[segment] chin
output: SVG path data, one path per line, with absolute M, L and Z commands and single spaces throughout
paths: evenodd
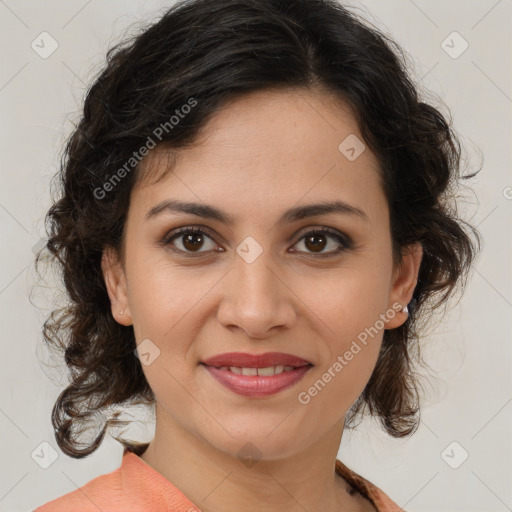
M 238 459 L 248 467 L 259 460 L 273 461 L 283 459 L 291 456 L 300 451 L 301 446 L 299 437 L 290 433 L 289 427 L 279 426 L 279 422 L 273 422 L 272 427 L 268 428 L 246 426 L 235 429 L 226 425 L 226 429 L 232 434 L 231 438 L 223 429 L 221 435 L 212 438 L 210 431 L 205 437 L 206 441 L 220 451 L 231 457 Z

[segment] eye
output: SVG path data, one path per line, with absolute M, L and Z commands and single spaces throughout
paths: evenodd
M 172 231 L 161 240 L 160 244 L 163 246 L 171 246 L 171 249 L 191 256 L 203 254 L 213 250 L 223 253 L 223 249 L 219 248 L 205 228 L 191 227 L 183 227 Z M 352 247 L 352 242 L 349 237 L 337 231 L 330 228 L 324 227 L 306 232 L 295 245 L 303 244 L 304 250 L 294 250 L 291 252 L 303 252 L 308 253 L 314 257 L 325 257 L 332 256 Z M 325 248 L 329 249 L 329 244 L 332 249 L 322 252 Z
M 312 230 L 303 235 L 296 245 L 302 244 L 306 249 L 306 251 L 297 251 L 300 252 L 307 252 L 316 257 L 325 257 L 335 255 L 351 247 L 352 243 L 348 237 L 330 228 L 321 228 L 319 229 Z M 332 249 L 322 253 L 324 249 L 330 245 Z M 334 243 L 329 244 L 329 239 L 334 240 Z
M 214 250 L 217 246 L 211 237 L 202 229 L 189 227 L 185 227 L 174 230 L 161 241 L 164 246 L 170 245 L 174 247 L 179 251 L 189 254 L 202 253 Z

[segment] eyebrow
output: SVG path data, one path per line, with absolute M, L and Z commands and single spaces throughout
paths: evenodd
M 207 219 L 216 220 L 227 225 L 234 225 L 234 219 L 227 213 L 215 207 L 199 203 L 181 201 L 168 199 L 161 202 L 150 209 L 145 216 L 146 220 L 151 219 L 165 212 L 170 212 L 192 214 Z M 298 221 L 306 218 L 335 213 L 340 214 L 346 214 L 358 217 L 364 220 L 369 221 L 368 217 L 364 211 L 357 207 L 341 201 L 326 202 L 301 206 L 293 208 L 285 212 L 280 218 L 277 223 L 279 225 Z

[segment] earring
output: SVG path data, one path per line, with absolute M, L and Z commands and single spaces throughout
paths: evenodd
M 123 315 L 125 310 L 124 308 L 123 311 L 120 312 L 120 315 Z
M 403 307 L 402 312 L 403 312 L 408 314 L 409 312 L 408 307 L 407 305 Z

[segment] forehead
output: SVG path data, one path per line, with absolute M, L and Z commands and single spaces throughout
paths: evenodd
M 156 148 L 143 160 L 140 170 L 142 177 L 133 192 L 137 203 L 146 208 L 170 196 L 196 201 L 244 207 L 252 206 L 268 212 L 281 203 L 296 203 L 304 199 L 337 199 L 364 201 L 364 197 L 375 202 L 380 189 L 380 175 L 378 163 L 374 155 L 366 148 L 355 160 L 347 158 L 345 141 L 363 145 L 362 138 L 356 121 L 348 105 L 339 98 L 327 93 L 307 90 L 288 90 L 284 91 L 262 91 L 249 94 L 224 105 L 201 130 L 194 144 L 187 148 L 171 149 Z

